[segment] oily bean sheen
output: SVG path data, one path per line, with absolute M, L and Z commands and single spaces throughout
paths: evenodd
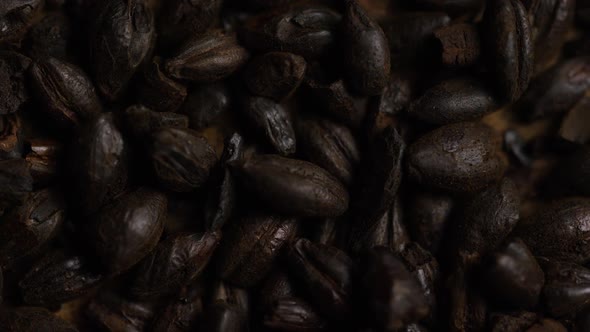
M 429 133 L 422 137 L 410 146 L 407 153 L 406 163 L 409 177 L 422 184 L 454 192 L 471 192 L 478 191 L 501 179 L 504 173 L 506 166 L 505 160 L 500 154 L 499 142 L 491 128 L 483 124 L 472 122 L 464 122 L 444 126 Z
M 364 10 L 357 2 L 357 0 L 344 0 L 345 14 L 343 18 L 343 33 L 347 36 L 343 54 L 345 64 L 347 79 L 347 84 L 356 92 L 363 95 L 379 95 L 388 82 L 391 65 L 390 52 L 388 43 L 384 33 L 380 26 L 370 18 Z
M 534 45 L 532 33 L 526 11 L 522 2 L 518 0 L 491 0 L 487 5 L 484 18 L 484 35 L 486 46 L 486 52 L 489 58 L 489 64 L 492 69 L 498 93 L 502 98 L 510 102 L 517 100 L 527 88 L 534 70 Z
M 106 206 L 92 218 L 89 233 L 90 238 L 89 245 L 103 267 L 112 274 L 118 274 L 128 269 L 143 259 L 157 244 L 163 230 L 163 225 L 166 214 L 167 200 L 163 194 L 146 188 L 141 188 L 134 191 L 121 195 L 117 200 Z
M 475 120 L 491 112 L 495 111 L 496 106 L 492 91 L 481 82 L 476 79 L 470 78 L 463 78 L 444 81 L 427 90 L 421 97 L 416 100 L 409 106 L 408 113 L 413 116 L 423 121 L 437 125 L 443 125 L 457 122 Z
M 202 186 L 207 180 L 209 176 L 211 168 L 217 163 L 217 157 L 214 150 L 205 139 L 189 129 L 175 128 L 162 128 L 154 133 L 152 137 L 151 152 L 152 164 L 159 183 L 165 188 L 172 191 L 181 192 L 185 192 L 193 190 Z
M 100 3 L 98 10 L 92 23 L 90 44 L 91 62 L 98 90 L 106 98 L 110 100 L 118 98 L 124 91 L 137 70 L 145 61 L 152 49 L 155 41 L 154 15 L 150 6 L 146 0 L 107 0 Z
M 136 279 L 131 289 L 132 294 L 140 298 L 153 298 L 173 292 L 197 278 L 207 265 L 212 255 L 220 240 L 220 233 L 215 233 L 193 234 L 182 234 L 174 236 L 160 243 L 149 256 L 144 259 L 139 265 Z
M 303 78 L 306 68 L 306 63 L 303 57 L 291 53 L 281 52 L 270 52 L 251 60 L 245 69 L 244 74 L 244 79 L 246 87 L 254 94 L 280 101 L 288 97 L 297 89 Z
M 254 194 L 263 202 L 269 204 L 278 212 L 295 216 L 338 216 L 344 213 L 348 208 L 349 198 L 347 190 L 338 180 L 323 169 L 309 162 L 286 158 L 276 155 L 262 155 L 231 163 L 231 168 L 245 188 Z
M 65 128 L 70 128 L 78 126 L 81 122 L 95 116 L 102 111 L 102 107 L 91 81 L 81 69 L 73 65 L 61 61 L 55 58 L 48 58 L 37 62 L 32 65 L 31 70 L 32 81 L 41 102 L 45 105 L 49 116 L 61 126 Z
M 546 282 L 542 292 L 542 301 L 550 314 L 555 317 L 571 316 L 577 313 L 586 305 L 590 302 L 590 270 L 580 265 L 568 262 L 564 262 L 549 260 L 542 258 L 540 263 L 545 272 Z
M 272 268 L 275 260 L 283 246 L 294 237 L 297 231 L 297 224 L 294 219 L 272 216 L 252 216 L 233 221 L 224 235 L 220 250 L 217 271 L 222 278 L 233 284 L 244 287 L 250 287 L 261 281 Z
M 587 262 L 590 258 L 590 248 L 588 244 L 590 236 L 589 228 L 587 226 L 590 222 L 590 199 L 584 198 L 563 198 L 545 205 L 521 227 L 518 228 L 516 234 L 521 237 L 535 255 L 543 256 L 549 258 L 580 263 Z
M 196 82 L 211 82 L 220 80 L 230 75 L 247 62 L 249 56 L 247 51 L 237 43 L 236 37 L 231 35 L 226 34 L 218 30 L 214 30 L 192 39 L 186 43 L 174 57 L 166 61 L 165 66 L 166 71 L 172 78 Z
M 270 311 L 265 315 L 263 324 L 270 329 L 292 331 L 320 331 L 326 329 L 326 323 L 324 319 L 315 312 L 311 306 L 304 301 L 298 298 L 286 298 L 275 301 Z

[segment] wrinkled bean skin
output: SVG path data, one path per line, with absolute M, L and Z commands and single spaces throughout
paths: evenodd
M 473 122 L 462 122 L 441 127 L 427 134 L 411 145 L 408 150 L 406 160 L 406 165 L 409 177 L 419 183 L 448 191 L 463 192 L 473 192 L 481 190 L 490 184 L 499 181 L 503 175 L 506 168 L 506 161 L 500 153 L 500 144 L 494 132 L 488 126 Z
M 351 313 L 352 281 L 352 260 L 343 252 L 333 247 L 313 243 L 306 239 L 301 238 L 289 246 L 287 253 L 288 264 L 295 281 L 304 286 L 307 292 L 307 299 L 314 304 L 316 309 L 325 316 L 335 320 L 347 320 L 346 315 Z
M 0 315 L 0 330 L 8 332 L 75 332 L 79 331 L 75 327 L 68 322 L 54 315 L 54 314 L 43 308 L 31 307 L 20 307 L 18 308 L 3 309 Z
M 181 106 L 187 96 L 187 88 L 180 83 L 173 80 L 164 74 L 162 70 L 161 59 L 155 58 L 150 65 L 145 68 L 143 72 L 143 79 L 138 88 L 137 95 L 138 101 L 144 105 L 159 112 L 176 112 Z
M 216 268 L 218 274 L 224 280 L 242 287 L 250 287 L 260 282 L 270 271 L 276 258 L 279 254 L 282 247 L 294 237 L 297 231 L 297 225 L 296 220 L 273 216 L 250 216 L 231 223 L 228 230 L 224 232 L 224 236 L 219 249 L 219 257 Z
M 33 64 L 31 68 L 31 74 L 34 86 L 37 93 L 38 97 L 46 107 L 47 114 L 61 127 L 69 129 L 79 126 L 82 121 L 87 120 L 95 116 L 102 111 L 102 107 L 91 81 L 81 69 L 73 65 L 59 60 L 55 58 L 47 58 L 49 59 L 40 60 Z
M 159 244 L 150 255 L 143 260 L 139 265 L 136 279 L 131 289 L 131 293 L 135 296 L 142 299 L 156 298 L 173 292 L 186 285 L 197 278 L 207 265 L 212 255 L 220 240 L 221 234 L 216 232 L 211 233 L 197 234 L 182 234 L 171 237 Z
M 490 316 L 489 328 L 491 332 L 516 332 L 527 331 L 539 318 L 537 314 L 530 312 L 523 312 L 519 313 L 513 314 L 508 314 L 492 313 Z
M 357 166 L 360 161 L 360 149 L 354 136 L 351 130 L 344 126 L 326 119 L 316 118 L 300 118 L 297 124 L 297 136 L 300 147 L 310 161 L 325 169 L 338 178 L 344 185 L 351 185 L 355 174 Z
M 45 189 L 30 194 L 22 206 L 2 217 L 0 225 L 0 266 L 5 268 L 17 263 L 21 260 L 44 249 L 47 244 L 57 236 L 64 221 L 66 216 L 66 208 L 62 197 L 59 192 L 49 189 Z
M 130 268 L 144 258 L 156 245 L 162 234 L 167 205 L 167 199 L 162 193 L 145 188 L 141 188 L 134 191 L 121 195 L 117 200 L 106 206 L 95 216 L 90 221 L 90 231 L 93 236 L 89 238 L 89 244 L 100 263 L 110 274 L 118 274 Z
M 479 119 L 485 115 L 496 110 L 496 104 L 492 92 L 483 83 L 471 78 L 463 78 L 444 81 L 428 90 L 419 98 L 410 105 L 408 110 L 409 114 L 423 121 L 437 125 L 443 125 L 452 123 Z
M 174 0 L 163 2 L 163 7 L 159 22 L 158 28 L 159 34 L 158 38 L 159 42 L 163 46 L 172 47 L 179 44 L 188 39 L 193 35 L 197 35 L 207 30 L 215 21 L 220 12 L 223 0 Z
M 150 7 L 145 0 L 135 0 L 131 1 L 119 0 L 108 0 L 99 5 L 98 12 L 93 23 L 91 37 L 91 61 L 98 90 L 107 100 L 113 100 L 117 98 L 123 93 L 131 79 L 138 69 L 142 65 L 153 48 L 155 40 L 154 15 Z
M 230 75 L 243 65 L 248 60 L 249 56 L 248 52 L 238 44 L 235 36 L 227 35 L 220 31 L 215 30 L 191 40 L 185 45 L 181 49 L 173 58 L 167 60 L 164 65 L 165 72 L 173 78 L 181 80 L 186 80 L 196 82 L 212 82 L 220 80 Z
M 140 105 L 134 105 L 125 110 L 124 115 L 127 128 L 126 129 L 137 139 L 141 141 L 161 129 L 166 128 L 176 128 L 185 129 L 189 127 L 189 119 L 185 115 L 168 112 L 156 112 Z
M 534 71 L 534 42 L 527 14 L 522 2 L 518 0 L 493 0 L 488 3 L 484 15 L 485 47 L 489 60 L 489 65 L 493 70 L 496 87 L 498 92 L 504 100 L 511 102 L 517 100 L 527 88 Z
M 246 67 L 243 75 L 245 84 L 251 93 L 272 99 L 279 102 L 289 97 L 299 86 L 302 81 L 307 65 L 303 57 L 291 53 L 283 52 L 269 52 L 253 59 L 249 63 Z
M 486 265 L 484 274 L 488 284 L 491 289 L 490 294 L 500 303 L 507 303 L 511 306 L 517 308 L 532 308 L 537 304 L 541 290 L 544 284 L 544 273 L 533 255 L 521 239 L 516 238 L 508 242 L 497 250 L 491 257 Z
M 152 137 L 151 150 L 151 159 L 153 168 L 159 182 L 166 189 L 177 192 L 187 192 L 198 188 L 204 185 L 208 179 L 211 170 L 217 162 L 217 157 L 214 150 L 205 139 L 189 129 L 175 128 L 162 128 L 154 133 Z
M 31 305 L 48 306 L 62 303 L 82 296 L 95 287 L 102 281 L 102 276 L 98 273 L 92 270 L 89 263 L 82 256 L 69 256 L 62 252 L 53 252 L 38 261 L 19 283 L 24 300 L 27 304 Z
M 76 179 L 74 190 L 76 196 L 72 198 L 77 206 L 82 209 L 84 214 L 90 214 L 95 212 L 123 191 L 126 185 L 128 176 L 128 147 L 121 132 L 115 123 L 115 116 L 111 113 L 103 113 L 81 128 L 80 136 L 71 157 L 76 162 L 72 165 Z
M 362 95 L 379 95 L 388 82 L 391 65 L 390 52 L 387 40 L 383 31 L 379 25 L 370 18 L 364 10 L 357 2 L 357 0 L 344 0 L 345 9 L 343 19 L 343 33 L 347 36 L 344 48 L 344 65 L 346 69 L 347 83 L 354 91 Z
M 238 178 L 242 185 L 264 202 L 272 204 L 272 208 L 279 212 L 294 216 L 301 216 L 334 217 L 343 214 L 348 208 L 349 198 L 347 190 L 339 181 L 323 169 L 309 162 L 286 158 L 275 155 L 262 155 L 230 163 L 231 170 Z
M 242 112 L 249 121 L 259 132 L 263 133 L 267 140 L 278 153 L 286 157 L 296 152 L 296 137 L 293 122 L 289 113 L 285 107 L 268 98 L 252 96 L 245 96 L 242 102 Z
M 516 229 L 516 233 L 530 248 L 535 255 L 577 263 L 584 263 L 590 259 L 590 251 L 588 248 L 589 234 L 587 225 L 590 221 L 590 200 L 585 198 L 566 198 L 554 201 L 544 206 L 526 223 Z
M 399 259 L 394 256 L 387 248 L 378 247 L 371 250 L 366 259 L 366 267 L 361 278 L 361 285 L 363 292 L 364 304 L 369 316 L 369 320 L 378 331 L 397 331 L 407 324 L 422 319 L 428 315 L 429 309 L 425 298 L 418 282 Z
M 263 325 L 271 329 L 291 331 L 324 331 L 326 327 L 326 322 L 305 302 L 297 298 L 285 298 L 275 302 L 273 307 L 270 311 L 264 318 Z

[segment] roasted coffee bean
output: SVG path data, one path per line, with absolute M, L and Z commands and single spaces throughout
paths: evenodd
M 266 279 L 261 286 L 258 293 L 256 307 L 263 312 L 269 312 L 274 307 L 275 303 L 283 299 L 302 301 L 302 299 L 296 298 L 294 286 L 292 283 L 292 279 L 284 270 L 275 270 Z
M 357 0 L 344 0 L 343 34 L 345 35 L 343 50 L 343 58 L 345 71 L 346 81 L 353 91 L 357 92 L 362 95 L 379 95 L 388 82 L 391 65 L 390 52 L 387 40 L 383 31 L 380 26 L 369 17 L 362 7 L 358 4 Z
M 358 195 L 353 202 L 353 210 L 354 222 L 351 234 L 353 242 L 358 237 L 364 237 L 368 233 L 373 233 L 372 229 L 378 225 L 385 212 L 390 208 L 396 196 L 401 181 L 402 163 L 402 159 L 405 152 L 405 144 L 402 138 L 394 127 L 390 126 L 377 136 L 372 143 L 364 162 L 361 166 L 360 185 L 357 191 Z
M 54 315 L 54 314 L 43 308 L 33 307 L 21 307 L 17 308 L 2 309 L 3 311 L 0 315 L 0 330 L 8 332 L 36 332 L 40 331 L 61 332 L 77 332 L 78 330 L 68 322 Z
M 30 151 L 25 158 L 29 165 L 32 178 L 35 186 L 44 186 L 57 178 L 58 170 L 58 161 L 60 158 L 63 148 L 58 142 L 49 140 L 30 140 L 28 143 L 30 147 Z
M 559 132 L 559 136 L 564 139 L 579 144 L 585 144 L 590 142 L 590 132 L 589 128 L 590 124 L 590 113 L 586 111 L 590 106 L 590 96 L 584 96 L 568 113 L 563 120 Z
M 217 162 L 217 157 L 214 150 L 209 144 L 205 138 L 201 137 L 195 132 L 188 129 L 174 128 L 163 128 L 153 133 L 151 145 L 150 153 L 155 174 L 160 184 L 165 188 L 172 191 L 181 192 L 187 192 L 200 187 L 206 183 L 212 168 Z
M 453 67 L 466 67 L 474 65 L 479 62 L 481 55 L 481 43 L 478 30 L 475 25 L 463 23 L 458 23 L 446 27 L 442 27 L 433 32 L 441 51 L 441 62 L 444 66 Z
M 20 259 L 26 258 L 43 250 L 58 234 L 66 216 L 66 208 L 60 193 L 50 189 L 46 189 L 29 194 L 25 202 L 10 212 L 4 215 L 0 224 L 0 266 L 5 267 L 9 267 L 19 262 Z M 10 189 L 10 183 L 6 185 Z
M 106 206 L 90 220 L 90 225 L 88 243 L 102 266 L 111 274 L 118 274 L 128 269 L 143 259 L 155 248 L 162 233 L 164 220 L 166 215 L 167 199 L 163 194 L 146 188 L 141 188 L 122 195 L 116 200 Z
M 32 62 L 30 59 L 18 53 L 10 51 L 0 51 L 0 113 L 1 115 L 14 113 L 21 109 L 25 103 L 29 100 L 29 92 L 26 83 L 26 74 Z M 0 31 L 0 41 L 2 38 L 2 34 Z M 0 19 L 0 26 L 2 25 L 1 17 Z M 7 2 L 3 2 L 2 6 Z M 9 2 L 16 2 L 16 0 Z M 0 7 L 0 14 L 2 10 Z M 34 1 L 39 2 L 39 0 Z
M 349 244 L 350 247 L 353 252 L 362 252 L 370 249 L 376 246 L 383 246 L 388 248 L 395 252 L 402 250 L 407 243 L 410 242 L 410 237 L 404 223 L 404 214 L 402 207 L 401 199 L 398 197 L 380 219 L 369 228 L 365 230 L 354 228 L 351 230 Z
M 441 193 L 425 192 L 418 192 L 413 195 L 408 204 L 408 227 L 413 238 L 424 248 L 436 254 L 439 250 L 449 222 L 454 205 L 454 200 L 449 196 Z
M 430 88 L 420 97 L 410 104 L 408 111 L 409 114 L 423 121 L 437 125 L 442 125 L 464 121 L 476 120 L 496 110 L 497 106 L 492 91 L 483 83 L 476 79 L 467 77 L 465 78 L 457 78 L 444 81 Z
M 243 137 L 236 132 L 225 140 L 224 145 L 224 150 L 219 168 L 216 170 L 216 174 L 213 179 L 213 186 L 214 194 L 208 195 L 205 212 L 205 222 L 207 230 L 220 230 L 232 217 L 237 204 L 237 194 L 236 181 L 228 168 L 227 163 L 241 159 L 243 157 L 244 143 Z
M 528 332 L 565 332 L 569 330 L 564 326 L 564 325 L 557 321 L 552 319 L 541 319 L 541 320 L 525 331 Z
M 1 3 L 0 8 L 0 25 L 3 29 L 0 29 L 0 42 L 18 42 L 44 4 L 44 0 L 8 0 Z
M 113 100 L 121 96 L 137 70 L 146 60 L 153 47 L 155 40 L 154 17 L 152 10 L 146 0 L 134 0 L 130 1 L 118 0 L 109 0 L 101 3 L 98 7 L 92 23 L 90 42 L 91 65 L 94 71 L 95 82 L 100 93 L 109 100 Z
M 273 216 L 249 216 L 228 224 L 229 228 L 225 231 L 221 244 L 217 268 L 217 272 L 224 280 L 242 287 L 250 287 L 260 282 L 272 269 L 276 258 L 279 254 L 282 247 L 294 237 L 297 231 L 297 221 L 290 219 Z
M 80 125 L 80 123 L 96 116 L 102 111 L 102 107 L 91 81 L 81 69 L 75 66 L 59 60 L 55 58 L 47 58 L 34 63 L 31 68 L 31 75 L 34 89 L 40 102 L 44 106 L 48 116 L 61 128 L 74 128 Z
M 549 203 L 541 207 L 535 215 L 531 216 L 529 220 L 516 229 L 516 235 L 521 237 L 535 255 L 561 260 L 582 263 L 590 260 L 590 250 L 587 249 L 587 236 L 588 232 L 586 226 L 589 221 L 590 215 L 590 200 L 583 198 L 564 198 Z
M 297 136 L 300 149 L 307 159 L 328 171 L 339 179 L 344 185 L 351 185 L 355 175 L 357 166 L 360 161 L 360 149 L 351 130 L 344 126 L 326 119 L 310 117 L 301 117 L 297 124 Z
M 197 82 L 211 82 L 220 80 L 230 75 L 240 68 L 247 61 L 249 56 L 247 51 L 237 43 L 236 37 L 222 32 L 218 30 L 214 30 L 191 40 L 185 44 L 175 56 L 165 62 L 165 72 L 173 78 Z
M 10 159 L 12 160 L 0 161 L 0 188 L 0 216 L 5 208 L 13 204 L 22 202 L 33 189 L 33 179 L 27 162 L 23 159 Z
M 248 317 L 249 313 L 247 292 L 241 289 L 229 286 L 221 282 L 217 286 L 214 292 L 213 298 L 213 302 L 208 312 L 205 314 L 206 318 L 202 326 L 204 331 L 221 332 L 226 331 L 245 332 L 249 331 L 248 324 Z
M 528 331 L 529 327 L 533 326 L 539 318 L 537 314 L 530 312 L 521 312 L 519 313 L 510 314 L 496 313 L 492 313 L 490 316 L 490 322 L 488 323 L 490 332 L 517 332 Z
M 92 270 L 90 263 L 83 257 L 69 255 L 63 252 L 51 252 L 33 265 L 31 269 L 19 283 L 20 288 L 25 302 L 30 305 L 49 306 L 62 303 L 83 296 L 90 290 L 98 285 L 102 278 L 100 274 Z
M 483 0 L 405 0 L 410 4 L 419 8 L 431 10 L 440 10 L 456 14 L 476 10 L 482 6 Z
M 334 247 L 313 243 L 303 237 L 291 244 L 287 251 L 288 266 L 294 277 L 294 281 L 300 284 L 306 295 L 306 299 L 310 301 L 319 312 L 328 318 L 342 322 L 348 319 L 347 315 L 351 313 L 352 281 L 352 260 L 343 252 Z
M 424 249 L 419 244 L 412 242 L 407 244 L 399 251 L 399 255 L 408 270 L 418 281 L 423 290 L 423 294 L 429 307 L 431 321 L 435 316 L 437 308 L 437 302 L 436 295 L 439 288 L 440 274 L 439 265 L 435 257 L 433 257 L 431 253 Z
M 124 190 L 127 182 L 128 172 L 128 148 L 122 134 L 115 124 L 115 116 L 111 113 L 103 113 L 93 119 L 80 129 L 80 135 L 71 157 L 74 161 L 71 166 L 77 181 L 73 184 L 75 194 L 74 203 L 82 209 L 84 214 L 90 214 L 95 212 Z
M 519 221 L 520 200 L 518 194 L 516 185 L 510 179 L 506 178 L 499 184 L 491 187 L 479 193 L 473 195 L 467 199 L 464 205 L 462 218 L 455 225 L 455 240 L 457 244 L 457 250 L 462 262 L 468 264 L 478 260 L 485 254 L 493 250 L 504 241 Z
M 30 56 L 35 59 L 40 59 L 48 57 L 53 57 L 61 60 L 72 59 L 70 44 L 74 33 L 72 25 L 68 17 L 62 12 L 53 12 L 46 15 L 41 21 L 31 28 L 25 41 L 26 47 Z
M 482 273 L 489 288 L 489 293 L 497 302 L 505 305 L 511 308 L 532 308 L 537 304 L 541 290 L 544 284 L 544 273 L 531 252 L 521 239 L 516 238 L 509 241 L 498 249 L 488 260 Z
M 582 266 L 573 263 L 567 262 L 554 261 L 546 259 L 540 259 L 539 261 L 545 273 L 546 282 L 542 292 L 542 302 L 544 306 L 551 315 L 555 317 L 573 316 L 590 302 L 589 288 L 590 286 L 590 270 Z
M 263 323 L 265 327 L 275 330 L 290 331 L 324 331 L 327 325 L 324 319 L 317 314 L 310 305 L 298 298 L 285 298 L 275 302 L 273 306 L 263 319 Z
M 198 86 L 189 93 L 183 106 L 181 107 L 180 112 L 189 116 L 190 126 L 193 129 L 200 129 L 211 126 L 219 116 L 230 109 L 232 99 L 228 88 L 223 83 L 215 83 L 211 84 Z
M 180 294 L 173 299 L 165 308 L 157 313 L 151 328 L 155 332 L 189 332 L 194 330 L 198 325 L 199 318 L 203 313 L 202 288 L 198 285 L 192 285 L 183 289 Z
M 481 190 L 491 184 L 500 180 L 506 168 L 505 158 L 500 154 L 500 146 L 499 141 L 491 128 L 483 124 L 472 122 L 464 122 L 444 126 L 429 133 L 422 137 L 410 146 L 407 153 L 406 164 L 409 177 L 419 183 L 449 191 L 462 192 L 472 192 Z
M 285 156 L 293 154 L 296 149 L 296 140 L 295 131 L 293 127 L 293 122 L 289 113 L 286 108 L 272 100 L 264 97 L 251 96 L 247 96 L 243 98 L 242 112 L 249 121 L 259 132 L 265 136 L 267 140 L 278 153 Z
M 534 41 L 527 14 L 522 2 L 517 0 L 493 0 L 488 3 L 484 15 L 484 47 L 495 82 L 498 93 L 505 101 L 512 102 L 518 100 L 528 86 L 534 71 Z
M 23 149 L 23 144 L 21 138 L 22 134 L 21 123 L 19 119 L 16 115 L 0 115 L 0 160 L 18 158 L 22 157 Z
M 145 303 L 129 301 L 112 293 L 101 293 L 99 296 L 89 303 L 86 309 L 86 315 L 93 324 L 102 331 L 106 331 L 113 332 L 117 331 L 140 332 L 145 330 L 154 315 L 154 310 L 153 305 Z
M 158 112 L 174 112 L 178 110 L 184 102 L 187 95 L 187 88 L 180 83 L 173 80 L 165 75 L 161 69 L 161 60 L 158 58 L 154 58 L 150 65 L 145 68 L 143 72 L 143 79 L 138 89 L 137 94 L 138 102 Z
M 421 66 L 425 64 L 433 62 L 432 55 L 435 53 L 432 51 L 431 40 L 434 31 L 441 27 L 448 25 L 451 19 L 445 12 L 403 12 L 398 15 L 388 18 L 381 24 L 389 42 L 389 46 L 391 53 L 391 63 L 392 67 L 400 70 L 407 70 L 408 67 Z
M 162 2 L 162 10 L 160 15 L 158 28 L 159 36 L 159 43 L 164 47 L 172 47 L 177 46 L 192 36 L 202 34 L 217 21 L 223 1 L 219 0 L 199 0 L 195 1 L 183 0 L 174 0 Z
M 278 51 L 290 52 L 302 56 L 307 59 L 319 58 L 329 53 L 335 45 L 337 28 L 341 20 L 341 16 L 336 12 L 323 6 L 304 2 L 291 6 L 284 7 L 275 11 L 270 11 L 251 18 L 245 22 L 240 31 L 240 39 L 247 47 L 259 52 Z
M 258 57 L 253 58 L 246 67 L 243 75 L 245 84 L 251 93 L 261 96 L 273 99 L 279 102 L 287 98 L 297 89 L 303 78 L 307 66 L 303 57 L 291 53 L 283 52 L 270 52 Z
M 517 105 L 520 114 L 524 119 L 532 120 L 558 113 L 562 113 L 571 109 L 578 101 L 582 99 L 585 93 L 590 87 L 590 57 L 577 57 L 564 62 L 536 78 L 531 84 L 530 88 Z
M 360 281 L 361 292 L 363 300 L 362 304 L 367 316 L 368 321 L 377 331 L 397 331 L 407 324 L 421 320 L 429 314 L 429 308 L 419 283 L 413 275 L 409 272 L 401 261 L 387 248 L 377 247 L 372 250 L 366 256 L 362 275 Z
M 158 245 L 138 266 L 136 279 L 131 287 L 131 293 L 138 298 L 156 298 L 173 292 L 195 280 L 204 270 L 219 242 L 221 235 L 218 231 L 200 234 L 178 234 L 167 239 Z
M 339 181 L 323 169 L 309 162 L 286 158 L 276 155 L 263 155 L 230 163 L 231 170 L 238 178 L 246 190 L 250 191 L 263 202 L 269 204 L 272 209 L 288 215 L 299 216 L 333 217 L 341 215 L 348 209 L 349 198 L 347 190 Z
M 319 112 L 322 112 L 354 128 L 360 127 L 365 117 L 366 111 L 358 104 L 362 104 L 362 100 L 351 95 L 345 86 L 343 81 L 339 80 L 331 82 L 326 82 L 312 77 L 308 77 L 303 81 L 310 93 L 317 102 L 315 106 Z
M 562 47 L 566 40 L 567 33 L 572 27 L 574 15 L 575 1 L 569 0 L 536 0 L 524 2 L 527 8 L 531 25 L 532 34 L 535 44 L 534 54 L 535 60 L 535 72 L 539 73 L 549 68 L 557 59 L 560 55 Z
M 146 107 L 139 105 L 135 105 L 126 109 L 124 113 L 126 122 L 129 132 L 131 132 L 135 138 L 141 140 L 146 138 L 158 131 L 164 128 L 173 128 L 186 129 L 189 125 L 189 119 L 185 115 L 168 112 L 155 112 Z

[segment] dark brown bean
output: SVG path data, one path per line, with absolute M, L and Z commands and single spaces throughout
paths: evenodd
M 124 112 L 124 115 L 127 128 L 129 131 L 137 139 L 141 141 L 163 128 L 173 128 L 186 129 L 189 125 L 189 119 L 185 115 L 168 112 L 156 112 L 140 105 L 129 106 Z
M 102 331 L 115 332 L 113 331 L 141 332 L 146 328 L 154 315 L 154 310 L 153 305 L 139 302 L 131 302 L 112 293 L 103 293 L 92 300 L 87 307 L 85 313 L 91 322 Z
M 26 83 L 26 74 L 32 62 L 30 59 L 18 53 L 10 51 L 2 51 L 0 54 L 0 112 L 1 115 L 14 113 L 21 109 L 29 99 L 29 92 Z M 6 3 L 4 2 L 0 7 Z
M 481 53 L 481 43 L 478 30 L 475 25 L 463 23 L 458 23 L 446 27 L 442 27 L 434 31 L 434 35 L 440 47 L 441 53 L 441 62 L 444 66 L 453 67 L 466 67 L 474 65 L 480 61 Z
M 78 330 L 68 322 L 58 317 L 44 308 L 30 307 L 20 307 L 18 308 L 14 308 L 4 309 L 0 317 L 0 330 L 10 332 L 37 332 L 41 331 L 62 332 L 77 332 Z
M 223 1 L 219 0 L 174 0 L 163 2 L 158 28 L 159 36 L 159 43 L 164 47 L 173 47 L 178 45 L 193 36 L 203 33 L 217 21 Z
M 138 102 L 158 112 L 174 112 L 178 110 L 184 102 L 187 95 L 187 88 L 180 83 L 173 80 L 165 75 L 161 68 L 161 59 L 155 57 L 148 67 L 147 65 L 143 72 L 143 79 L 137 91 Z
M 542 292 L 542 302 L 544 306 L 551 315 L 555 317 L 572 317 L 590 302 L 590 270 L 582 266 L 572 263 L 555 261 L 544 259 L 538 260 L 545 272 L 546 282 Z
M 291 53 L 283 52 L 270 52 L 263 55 L 253 58 L 245 68 L 243 76 L 245 84 L 251 93 L 272 99 L 278 102 L 288 98 L 297 89 L 303 78 L 307 65 L 303 57 Z
M 307 216 L 330 217 L 342 215 L 348 208 L 349 199 L 347 190 L 340 182 L 326 171 L 311 163 L 303 161 L 281 157 L 277 155 L 262 155 L 230 163 L 231 168 L 246 189 L 254 194 L 262 201 L 271 205 L 272 209 L 288 215 L 299 216 Z
M 42 9 L 44 2 L 43 0 L 8 0 L 1 3 L 0 8 L 0 24 L 2 27 L 0 34 L 0 42 L 5 42 L 9 41 L 18 42 L 35 17 L 38 12 Z

